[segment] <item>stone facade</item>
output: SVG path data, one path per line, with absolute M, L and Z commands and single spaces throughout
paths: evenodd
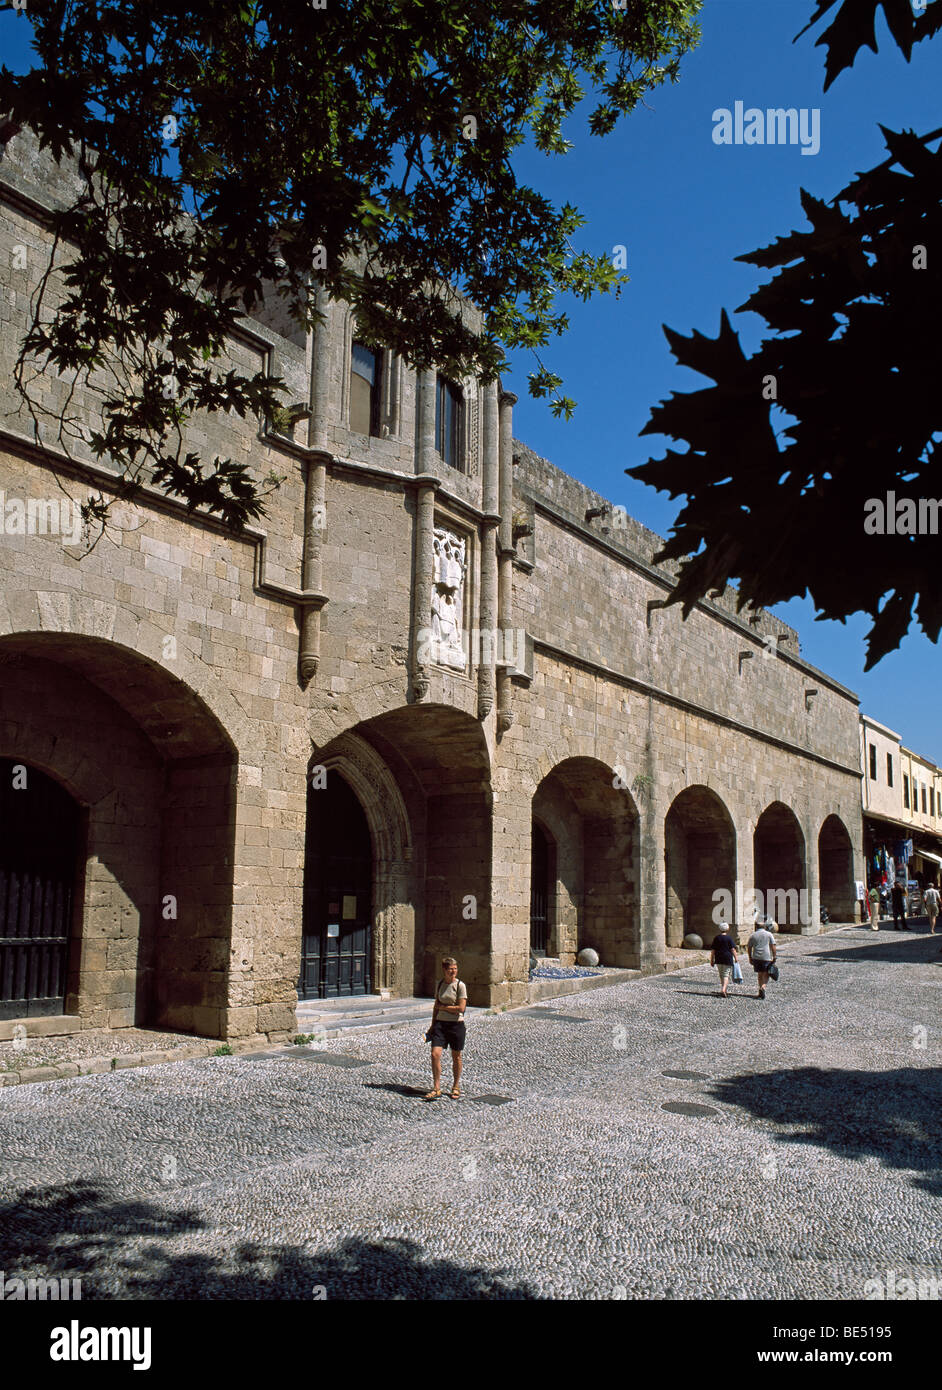
M 533 823 L 549 844 L 547 952 L 569 963 L 583 945 L 597 948 L 603 963 L 654 972 L 688 930 L 713 935 L 716 890 L 819 890 L 833 920 L 853 918 L 853 883 L 862 873 L 858 708 L 855 695 L 802 660 L 796 634 L 771 617 L 738 618 L 732 591 L 699 605 L 686 622 L 664 603 L 672 576 L 651 562 L 659 538 L 512 438 L 513 397 L 492 383 L 464 382 L 457 469 L 436 448 L 436 377 L 383 353 L 378 436 L 348 429 L 353 321 L 344 304 L 326 305 L 324 326 L 304 337 L 275 302 L 230 345 L 239 368 L 276 367 L 308 414 L 286 438 L 231 417 L 194 419 L 186 444 L 284 476 L 262 523 L 239 536 L 145 487 L 133 503 L 116 504 L 105 535 L 92 547 L 44 527 L 0 536 L 0 757 L 53 778 L 83 810 L 62 1010 L 88 1025 L 156 1024 L 210 1036 L 283 1038 L 293 1030 L 301 959 L 316 973 L 336 948 L 341 991 L 361 931 L 369 987 L 396 996 L 430 993 L 442 953 L 456 955 L 473 1004 L 514 1005 L 528 998 Z M 79 432 L 66 444 L 48 421 L 37 431 L 9 384 L 30 297 L 48 258 L 43 212 L 68 186 L 19 135 L 0 147 L 0 193 L 4 199 L 0 480 L 6 504 L 109 491 L 114 478 L 92 460 Z M 331 795 L 338 778 L 354 793 L 367 832 L 365 896 L 330 886 L 354 872 L 356 817 L 347 810 L 352 849 L 329 864 L 305 832 L 310 796 Z M 65 408 L 68 384 L 52 378 L 41 387 L 52 418 Z M 94 423 L 98 397 L 88 390 L 68 406 L 80 426 Z

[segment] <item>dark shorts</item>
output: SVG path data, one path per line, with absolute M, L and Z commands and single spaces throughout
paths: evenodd
M 773 963 L 771 960 L 764 960 L 754 959 L 753 966 L 755 973 L 768 973 Z
M 466 1033 L 466 1025 L 460 1021 L 439 1021 L 434 1023 L 427 1034 L 427 1041 L 433 1046 L 450 1047 L 453 1052 L 461 1052 L 464 1048 Z

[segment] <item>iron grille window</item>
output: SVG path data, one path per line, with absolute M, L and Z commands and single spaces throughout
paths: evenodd
M 874 745 L 870 745 L 869 749 L 870 765 L 870 780 L 877 781 L 877 751 Z
M 927 814 L 927 806 L 926 787 L 924 783 L 921 788 L 921 793 L 922 813 Z
M 886 756 L 887 764 L 887 783 L 889 787 L 893 787 L 893 766 L 891 753 L 887 752 Z
M 351 373 L 350 430 L 366 435 L 376 436 L 380 434 L 381 382 L 382 376 L 382 351 L 374 350 L 359 342 L 354 342 L 352 346 Z
M 439 374 L 437 378 L 436 403 L 436 448 L 444 462 L 457 470 L 462 470 L 461 431 L 463 411 L 463 396 L 460 388 Z
M 909 780 L 908 775 L 903 775 L 902 783 L 903 789 L 903 804 L 905 809 L 910 809 Z

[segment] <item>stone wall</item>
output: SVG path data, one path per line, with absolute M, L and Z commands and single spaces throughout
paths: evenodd
M 325 373 L 325 416 L 299 421 L 288 439 L 230 415 L 195 419 L 184 442 L 209 456 L 244 458 L 258 479 L 273 469 L 283 478 L 260 523 L 240 536 L 147 490 L 114 507 L 106 534 L 91 548 L 51 533 L 0 535 L 0 756 L 18 756 L 56 777 L 88 811 L 83 920 L 76 920 L 76 967 L 67 1006 L 89 1026 L 151 1021 L 212 1036 L 285 1038 L 294 1026 L 303 915 L 305 823 L 309 773 L 320 764 L 349 783 L 364 810 L 373 848 L 373 981 L 394 996 L 431 992 L 441 954 L 457 955 L 474 1004 L 521 1004 L 528 996 L 531 829 L 535 814 L 551 839 L 550 950 L 568 962 L 584 944 L 599 948 L 604 963 L 659 970 L 667 944 L 692 926 L 710 935 L 714 891 L 757 883 L 754 840 L 763 811 L 781 802 L 799 827 L 805 885 L 844 903 L 862 869 L 857 697 L 800 659 L 796 634 L 766 614 L 753 623 L 737 617 L 733 591 L 682 618 L 664 606 L 671 570 L 651 563 L 660 538 L 613 509 L 588 519 L 606 500 L 514 442 L 512 513 L 533 523 L 510 565 L 506 492 L 502 531 L 483 508 L 501 467 L 492 389 L 467 383 L 464 472 L 448 468 L 435 452 L 417 456 L 417 374 L 386 354 L 381 435 L 369 438 L 348 429 L 351 312 L 331 304 L 324 330 L 304 341 L 272 301 L 230 346 L 234 366 L 280 371 L 293 400 L 314 410 L 318 372 Z M 71 463 L 51 434 L 36 436 L 14 400 L 9 374 L 45 246 L 40 216 L 24 197 L 50 201 L 63 187 L 46 187 L 15 137 L 0 157 L 0 193 L 7 186 L 0 264 L 13 267 L 13 247 L 29 248 L 3 299 L 0 485 L 8 499 L 108 492 L 108 476 L 77 443 Z M 498 664 L 490 692 L 472 648 L 464 667 L 429 664 L 428 692 L 417 690 L 412 662 L 431 582 L 420 547 L 424 517 L 465 543 L 461 627 L 471 635 L 495 601 L 502 626 L 527 632 L 532 658 Z M 316 606 L 320 648 L 312 673 L 299 673 L 300 630 Z M 325 493 L 316 535 L 304 529 L 319 468 Z M 320 592 L 302 581 L 313 546 L 318 554 Z M 95 419 L 95 393 L 77 396 L 76 411 L 87 424 Z

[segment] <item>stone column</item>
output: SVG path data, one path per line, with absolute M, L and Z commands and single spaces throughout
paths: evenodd
M 663 969 L 665 962 L 665 925 L 667 902 L 665 851 L 665 817 L 670 803 L 669 794 L 663 798 L 658 795 L 656 781 L 651 793 L 643 798 L 639 810 L 641 816 L 640 841 L 639 904 L 639 963 L 642 974 L 651 974 Z
M 306 594 L 302 612 L 299 660 L 299 672 L 302 683 L 306 684 L 316 675 L 320 649 L 320 614 L 326 600 L 321 591 L 322 573 L 321 550 L 326 531 L 326 467 L 332 456 L 327 452 L 329 399 L 330 307 L 325 291 L 319 287 L 315 294 L 315 308 L 325 316 L 313 329 L 313 359 L 311 371 L 311 410 L 309 426 L 309 447 L 318 452 L 307 461 L 302 566 L 302 588 Z
M 799 916 L 800 920 L 799 930 L 802 935 L 819 934 L 821 930 L 820 915 L 820 871 L 818 845 L 818 840 L 813 814 L 808 814 L 801 826 L 804 837 L 804 896 L 800 896 Z
M 488 382 L 483 389 L 483 510 L 485 514 L 481 529 L 481 573 L 480 628 L 478 650 L 478 715 L 482 720 L 490 713 L 494 702 L 495 664 L 498 623 L 498 575 L 497 530 L 501 520 L 499 511 L 500 489 L 500 424 L 496 382 Z
M 512 533 L 513 521 L 513 448 L 512 408 L 518 398 L 513 393 L 502 391 L 500 395 L 499 416 L 499 507 L 500 511 L 499 548 L 498 622 L 501 633 L 502 650 L 497 673 L 498 716 L 497 725 L 499 733 L 507 732 L 513 723 L 512 690 L 507 661 L 508 644 L 512 642 L 512 582 L 514 549 Z
M 430 682 L 428 649 L 431 633 L 431 615 L 434 551 L 434 499 L 440 480 L 429 471 L 435 443 L 435 404 L 436 372 L 427 368 L 418 373 L 418 426 L 415 458 L 416 516 L 413 558 L 412 702 L 421 702 L 428 696 Z

